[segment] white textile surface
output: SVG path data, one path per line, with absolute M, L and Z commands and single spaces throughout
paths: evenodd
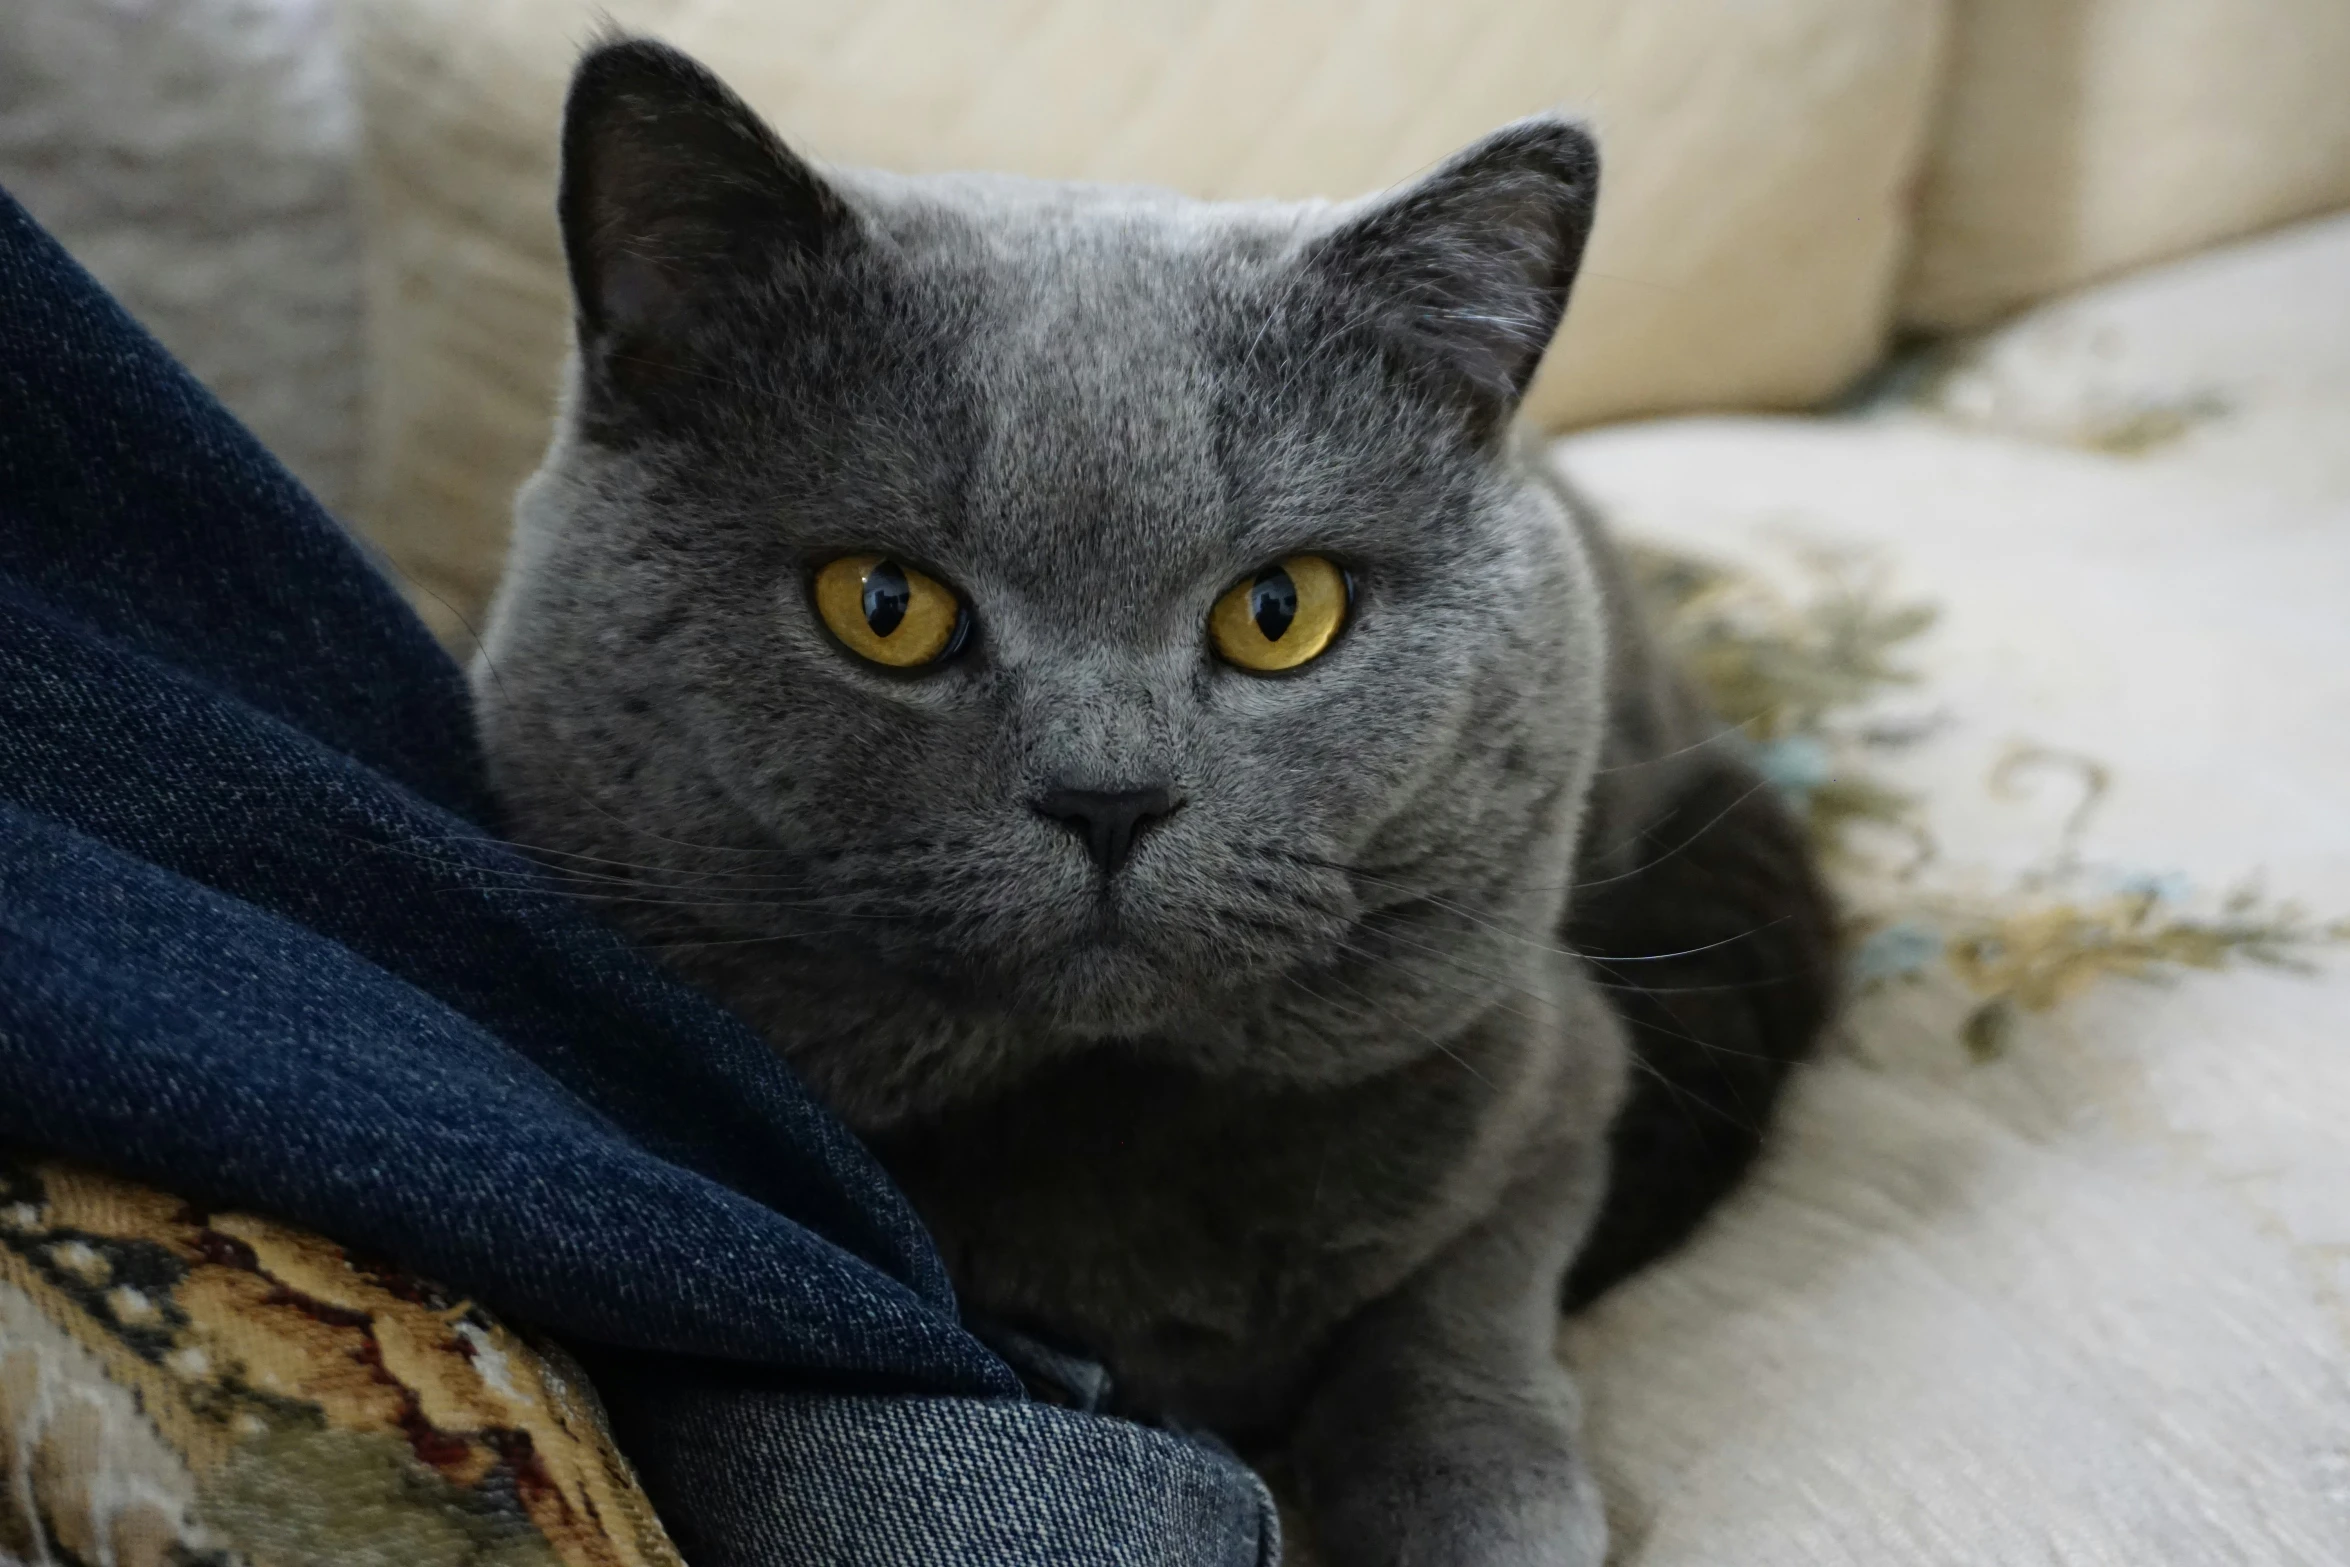
M 2309 975 L 2253 968 L 2156 984 L 2112 979 L 2056 1012 L 2029 1018 L 1996 1059 L 1978 1063 L 1959 1041 L 1956 979 L 1881 991 L 1856 1005 L 1841 1043 L 1801 1076 L 1765 1167 L 1689 1251 L 1609 1298 L 1566 1333 L 1618 1531 L 1617 1562 L 1642 1566 L 2342 1564 L 2350 1557 L 2350 965 L 2337 955 Z M 1892 593 L 1942 607 L 1910 659 L 1926 678 L 1897 704 L 1936 719 L 1930 737 L 1889 764 L 1897 783 L 1923 794 L 1943 873 L 1997 889 L 2042 860 L 2080 795 L 2056 769 L 2001 792 L 1989 775 L 2018 742 L 2094 760 L 2112 782 L 2077 842 L 2082 865 L 2220 890 L 2248 877 L 2326 917 L 2350 916 L 2350 466 L 2350 222 L 2334 221 L 2150 274 L 2039 311 L 1980 345 L 1914 404 L 1851 420 L 1714 419 L 1622 427 L 1561 442 L 1559 460 L 1630 534 L 1783 573 L 1793 552 L 1825 544 L 1881 561 Z

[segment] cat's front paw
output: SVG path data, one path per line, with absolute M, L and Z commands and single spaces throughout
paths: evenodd
M 1307 1508 L 1323 1567 L 1602 1567 L 1608 1534 L 1597 1487 L 1575 1449 L 1571 1422 L 1537 1399 L 1500 1405 L 1459 1406 L 1353 1432 L 1316 1431 L 1310 1453 L 1300 1453 Z

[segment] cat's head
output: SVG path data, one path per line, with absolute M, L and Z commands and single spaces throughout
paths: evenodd
M 1509 421 L 1562 312 L 1592 212 L 1597 161 L 1584 133 L 1551 118 L 1510 125 L 1397 192 L 1354 204 L 1199 204 L 1160 192 L 973 177 L 913 179 L 811 169 L 701 67 L 658 45 L 619 41 L 583 61 L 567 108 L 560 213 L 576 302 L 577 356 L 555 447 L 520 502 L 515 553 L 476 680 L 496 777 L 518 839 L 551 852 L 628 927 L 763 1026 L 853 1119 L 875 1125 L 1095 1040 L 1187 1052 L 1209 1065 L 1314 1078 L 1372 1069 L 1424 1044 L 1516 962 L 1528 930 L 1554 917 L 1597 728 L 1600 635 L 1587 566 L 1559 502 L 1510 452 Z

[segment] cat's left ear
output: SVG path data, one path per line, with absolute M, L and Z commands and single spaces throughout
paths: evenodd
M 1349 317 L 1368 309 L 1371 323 L 1427 372 L 1460 388 L 1479 406 L 1506 417 L 1526 388 L 1562 318 L 1593 219 L 1599 176 L 1597 144 L 1581 126 L 1544 115 L 1509 125 L 1465 149 L 1421 179 L 1381 197 L 1309 246 L 1307 263 L 1345 291 Z

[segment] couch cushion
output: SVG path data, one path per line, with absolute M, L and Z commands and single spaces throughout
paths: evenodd
M 2320 499 L 2350 496 L 2350 310 L 2350 212 L 2135 273 L 2124 280 L 2037 306 L 1985 339 L 1960 345 L 1928 376 L 1919 400 L 1933 415 L 1968 428 L 2146 459 L 2136 467 L 2182 471 Z
M 91 4 L 86 0 L 11 0 L 0 8 L 0 183 L 338 514 L 352 503 L 361 381 L 358 213 L 352 183 L 358 136 L 333 0 L 177 0 L 171 4 Z
M 1968 0 L 1956 8 L 1948 87 L 1923 188 L 1915 253 L 1900 308 L 1906 322 L 1935 330 L 1975 327 L 2051 294 L 2350 202 L 2350 6 L 2339 0 Z
M 171 1563 L 340 1563 L 350 1567 L 441 1567 L 494 1561 L 504 1567 L 681 1567 L 677 1553 L 607 1431 L 593 1391 L 560 1349 L 517 1332 L 469 1299 L 260 1215 L 214 1210 L 83 1167 L 0 1148 L 0 1481 L 0 1562 Z
M 1602 131 L 1609 168 L 1597 235 L 1565 334 L 1531 405 L 1552 426 L 1663 408 L 1801 405 L 1829 393 L 1871 361 L 1881 345 L 1902 233 L 1901 205 L 1929 103 L 1944 0 L 1564 0 L 1425 7 L 1343 0 L 1211 1 L 1106 7 L 1061 0 L 981 6 L 961 0 L 617 0 L 612 15 L 696 51 L 812 155 L 916 171 L 963 167 L 1168 184 L 1203 196 L 1348 196 L 1398 180 L 1494 125 L 1549 104 L 1587 112 Z M 371 390 L 362 514 L 444 630 L 479 609 L 498 570 L 509 495 L 542 451 L 568 314 L 550 203 L 562 80 L 600 10 L 579 0 L 364 0 L 357 10 L 371 189 Z
M 1878 651 L 1921 677 L 1838 708 L 1794 782 L 1865 805 L 1838 874 L 1864 928 L 1860 993 L 1837 1043 L 1799 1077 L 1764 1167 L 1690 1249 L 1614 1294 L 1568 1331 L 1625 1563 L 1645 1567 L 2082 1562 L 2338 1562 L 2349 1537 L 2350 1159 L 2338 1126 L 2350 1086 L 2350 958 L 2350 820 L 2341 805 L 2350 752 L 2350 474 L 2312 462 L 2273 483 L 2237 461 L 2259 430 L 2350 451 L 2350 404 L 2324 392 L 2350 364 L 2350 335 L 2324 336 L 2341 271 L 2309 262 L 2339 230 L 2285 236 L 2072 301 L 1979 345 L 1961 371 L 2006 388 L 2009 423 L 1901 406 L 1864 419 L 1667 421 L 1573 438 L 1560 458 L 1630 532 L 1727 563 L 1770 589 L 1730 609 L 1809 604 L 1810 653 L 1860 664 L 1875 643 L 1855 605 L 1934 604 L 1932 627 Z M 2209 420 L 2129 442 L 2081 439 L 2067 414 L 2083 395 L 2152 401 L 2210 377 L 2233 399 Z M 2233 357 L 2267 318 L 2298 314 L 2311 340 L 2257 364 Z M 2108 329 L 2048 335 L 2059 318 Z

